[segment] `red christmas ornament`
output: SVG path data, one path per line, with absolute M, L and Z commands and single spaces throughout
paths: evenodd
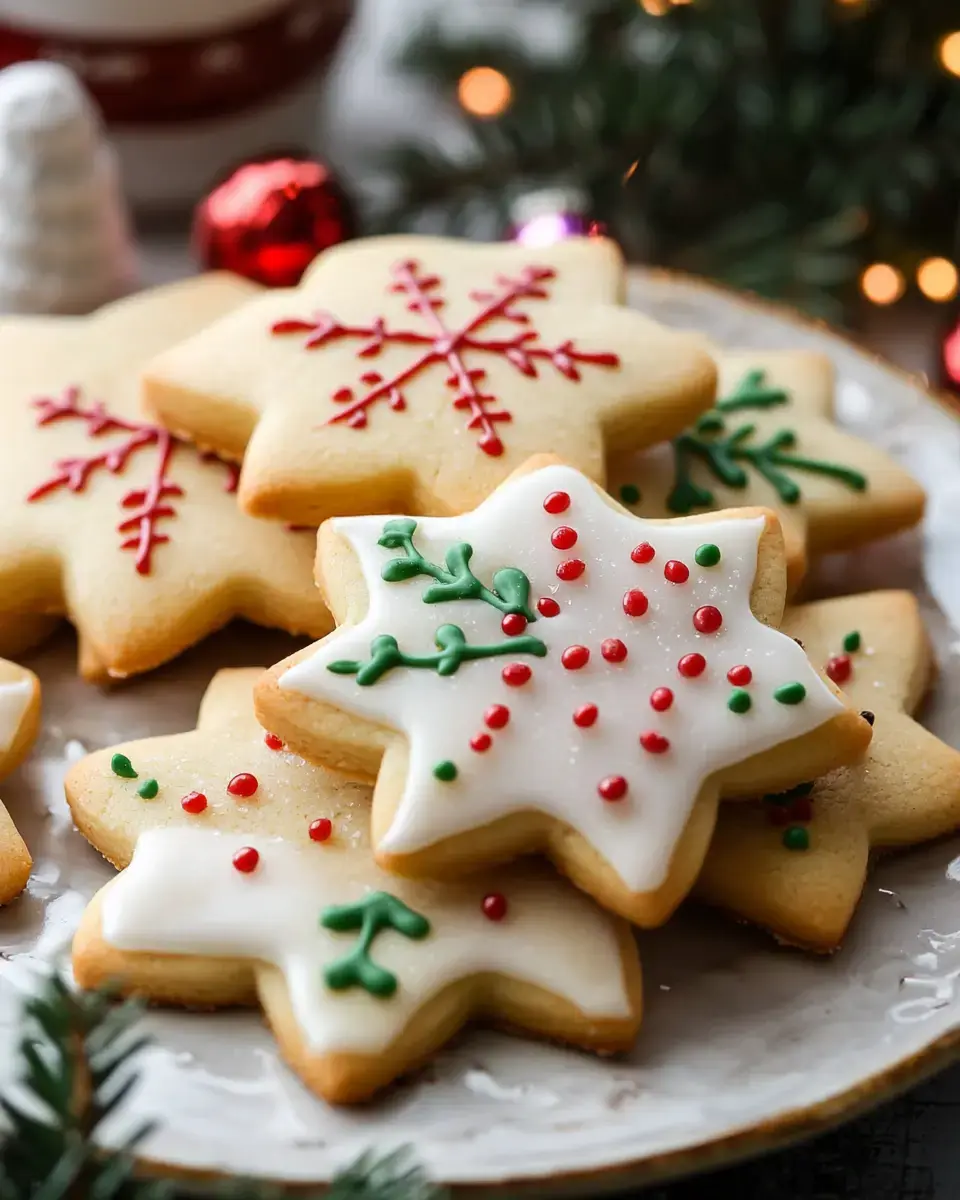
M 282 158 L 242 165 L 200 202 L 194 213 L 192 240 L 195 255 L 204 269 L 226 269 L 273 288 L 296 286 L 310 262 L 322 251 L 353 237 L 354 221 L 348 198 L 323 163 L 306 159 Z

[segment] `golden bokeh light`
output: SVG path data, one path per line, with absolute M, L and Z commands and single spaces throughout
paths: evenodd
M 905 280 L 903 274 L 895 267 L 886 263 L 875 263 L 864 270 L 860 278 L 860 287 L 863 294 L 871 303 L 878 305 L 891 305 L 901 298 L 905 289 Z
M 512 86 L 505 75 L 491 67 L 478 66 L 468 70 L 460 77 L 457 90 L 459 102 L 465 111 L 476 117 L 490 118 L 502 114 L 509 105 L 512 97 Z
M 957 294 L 960 283 L 957 267 L 948 259 L 941 257 L 932 257 L 923 261 L 918 267 L 916 275 L 917 285 L 924 296 L 933 301 L 942 302 L 951 300 Z
M 664 16 L 669 10 L 670 6 L 670 0 L 639 0 L 639 3 L 645 12 L 652 16 Z
M 960 76 L 960 31 L 955 31 L 941 38 L 938 48 L 938 57 L 942 66 L 953 75 Z

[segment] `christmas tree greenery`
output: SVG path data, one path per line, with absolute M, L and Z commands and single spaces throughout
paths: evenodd
M 503 235 L 515 199 L 545 186 L 573 187 L 586 197 L 586 209 L 635 259 L 693 271 L 836 316 L 856 293 L 855 283 L 864 266 L 879 259 L 910 272 L 928 255 L 956 258 L 960 184 L 960 80 L 945 67 L 944 38 L 960 27 L 960 11 L 953 0 L 570 0 L 550 6 L 572 15 L 577 32 L 566 55 L 544 58 L 535 45 L 489 34 L 455 42 L 437 26 L 420 28 L 402 54 L 404 68 L 440 89 L 455 110 L 457 84 L 465 70 L 478 65 L 491 66 L 509 79 L 512 100 L 499 116 L 483 119 L 463 115 L 465 144 L 456 154 L 418 141 L 392 150 L 386 166 L 397 186 L 392 206 L 380 216 L 384 228 L 417 226 L 488 236 Z
M 141 1006 L 132 1001 L 117 1006 L 106 992 L 74 993 L 54 974 L 25 1005 L 19 1050 L 21 1075 L 17 1098 L 0 1098 L 0 1200 L 184 1200 L 195 1193 L 166 1180 L 138 1179 L 134 1150 L 153 1127 L 146 1124 L 133 1132 L 119 1151 L 104 1151 L 95 1146 L 100 1127 L 122 1104 L 136 1083 L 133 1061 L 149 1040 L 134 1030 Z M 378 1159 L 368 1155 L 340 1174 L 322 1194 L 329 1200 L 440 1200 L 441 1194 L 400 1152 Z M 230 1200 L 280 1200 L 282 1189 L 249 1181 L 227 1181 L 214 1193 Z

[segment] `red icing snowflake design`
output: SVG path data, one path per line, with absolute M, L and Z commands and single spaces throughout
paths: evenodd
M 86 436 L 94 440 L 104 434 L 124 433 L 129 436 L 99 453 L 56 460 L 55 473 L 27 494 L 27 502 L 34 503 L 61 489 L 81 494 L 92 476 L 102 469 L 114 475 L 121 475 L 132 457 L 149 448 L 154 452 L 154 468 L 148 487 L 131 489 L 120 500 L 121 509 L 130 510 L 116 528 L 123 537 L 119 548 L 135 552 L 135 569 L 141 575 L 150 574 L 154 547 L 170 542 L 170 536 L 157 530 L 158 522 L 178 516 L 172 501 L 184 496 L 183 488 L 168 478 L 170 463 L 175 451 L 184 444 L 161 427 L 112 416 L 99 401 L 83 407 L 80 388 L 72 386 L 65 389 L 62 399 L 38 398 L 32 402 L 38 412 L 37 425 L 42 427 L 64 419 L 84 422 Z M 211 453 L 201 455 L 202 461 L 215 463 L 227 469 L 226 492 L 236 491 L 239 471 L 235 464 L 226 463 Z
M 537 361 L 546 362 L 568 380 L 580 381 L 580 365 L 614 368 L 620 365 L 618 355 L 606 352 L 589 353 L 577 349 L 569 339 L 554 347 L 541 346 L 536 329 L 523 329 L 511 337 L 480 336 L 493 321 L 503 320 L 527 327 L 531 318 L 517 308 L 518 301 L 548 299 L 547 283 L 556 276 L 552 268 L 527 266 L 515 278 L 496 276 L 494 289 L 469 293 L 479 308 L 460 328 L 450 330 L 439 313 L 445 303 L 440 276 L 426 273 L 416 261 L 403 261 L 393 266 L 390 291 L 406 296 L 408 310 L 421 318 L 424 329 L 388 330 L 384 317 L 376 317 L 368 325 L 346 325 L 329 313 L 317 313 L 310 319 L 293 318 L 277 321 L 270 330 L 274 334 L 304 333 L 304 349 L 312 350 L 344 338 L 360 340 L 357 358 L 375 359 L 385 346 L 402 345 L 421 348 L 409 365 L 387 378 L 372 369 L 359 376 L 365 390 L 358 395 L 353 387 L 340 387 L 331 398 L 341 407 L 326 424 L 346 423 L 354 428 L 366 427 L 369 409 L 384 400 L 396 412 L 407 407 L 403 389 L 409 381 L 440 362 L 450 370 L 445 384 L 453 393 L 453 407 L 469 412 L 468 428 L 481 431 L 477 446 L 485 453 L 496 458 L 505 449 L 495 426 L 511 420 L 511 413 L 499 406 L 499 398 L 483 390 L 487 372 L 482 367 L 466 365 L 465 351 L 497 355 L 527 377 L 537 378 Z

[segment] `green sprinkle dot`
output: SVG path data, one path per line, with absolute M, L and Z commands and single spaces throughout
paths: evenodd
M 700 546 L 695 553 L 695 561 L 699 566 L 708 567 L 716 566 L 721 561 L 721 551 L 717 545 L 711 543 L 707 543 Z
M 119 753 L 115 753 L 111 759 L 111 770 L 117 775 L 124 778 L 137 778 L 138 774 L 132 765 L 128 757 Z
M 804 851 L 810 848 L 810 839 L 808 830 L 802 826 L 789 826 L 783 833 L 782 838 L 782 842 L 785 848 L 794 851 Z
M 782 704 L 789 705 L 795 705 L 800 703 L 806 698 L 806 690 L 804 685 L 798 681 L 794 681 L 783 685 L 774 690 L 773 696 L 776 701 Z
M 448 760 L 444 760 L 437 763 L 433 768 L 433 774 L 435 778 L 443 782 L 452 782 L 457 778 L 458 770 L 454 762 Z
M 152 799 L 156 797 L 159 790 L 157 779 L 151 778 L 144 781 L 137 790 L 139 796 L 144 799 Z
M 843 643 L 843 648 L 846 653 L 854 653 L 860 650 L 861 646 L 861 636 L 859 631 L 851 631 L 844 636 Z
M 727 705 L 728 709 L 736 714 L 744 714 L 749 711 L 752 705 L 751 695 L 744 689 L 738 688 L 732 691 L 728 700 Z
M 629 506 L 636 505 L 641 500 L 641 493 L 638 487 L 633 484 L 625 484 L 620 487 L 619 492 L 620 499 L 622 503 Z

